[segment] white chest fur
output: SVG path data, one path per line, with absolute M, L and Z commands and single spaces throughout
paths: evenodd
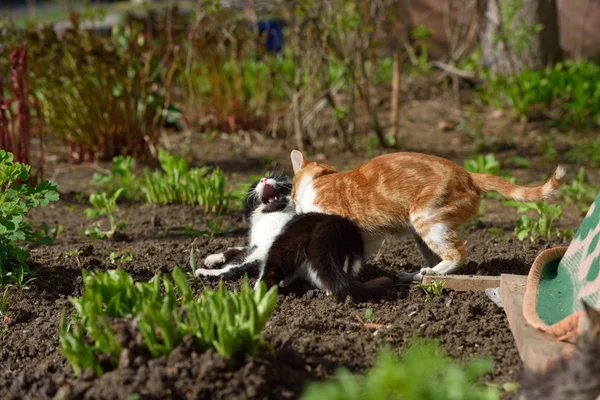
M 253 218 L 250 232 L 250 247 L 254 246 L 269 249 L 275 239 L 281 232 L 287 223 L 293 218 L 294 214 L 287 212 L 274 212 L 272 213 L 261 214 L 251 217 Z
M 313 184 L 313 180 L 311 176 L 304 176 L 297 187 L 295 203 L 296 205 L 296 211 L 298 214 L 312 212 L 324 212 L 314 204 L 317 195 L 312 185 Z

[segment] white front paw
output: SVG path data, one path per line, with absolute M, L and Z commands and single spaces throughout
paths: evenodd
M 216 253 L 218 254 L 214 254 L 207 256 L 204 260 L 204 265 L 209 268 L 211 268 L 222 264 L 226 262 L 225 258 L 224 253 Z
M 195 270 L 195 273 L 196 277 L 203 277 L 214 276 L 218 276 L 220 270 L 210 269 L 205 269 L 199 268 Z

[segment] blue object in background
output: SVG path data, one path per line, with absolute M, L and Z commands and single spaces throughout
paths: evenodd
M 282 29 L 285 23 L 280 20 L 262 20 L 258 22 L 258 28 L 260 36 L 266 32 L 266 51 L 273 53 L 279 53 L 282 49 L 284 42 L 284 37 Z

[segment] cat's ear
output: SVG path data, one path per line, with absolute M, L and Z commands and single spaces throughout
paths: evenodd
M 300 151 L 294 149 L 291 153 L 291 158 L 294 174 L 298 173 L 307 163 L 307 162 L 303 155 Z

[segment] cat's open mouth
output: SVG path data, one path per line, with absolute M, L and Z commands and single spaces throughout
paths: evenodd
M 263 204 L 268 204 L 278 200 L 279 196 L 279 192 L 271 185 L 265 183 L 263 187 L 262 195 L 261 200 Z

